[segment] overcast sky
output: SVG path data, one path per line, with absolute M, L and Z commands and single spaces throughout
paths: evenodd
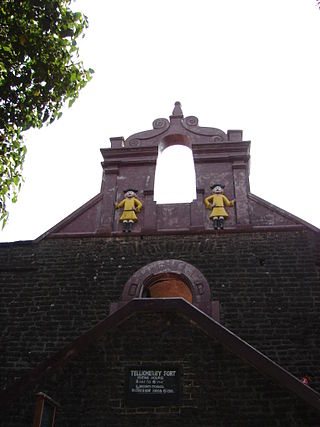
M 66 109 L 61 119 L 51 126 L 25 133 L 28 149 L 24 170 L 25 181 L 16 204 L 10 207 L 9 223 L 0 234 L 0 241 L 27 240 L 36 238 L 100 192 L 101 172 L 101 159 L 100 148 L 109 146 L 109 137 L 118 136 L 127 137 L 134 133 L 152 128 L 153 119 L 171 115 L 175 100 L 181 101 L 184 114 L 198 116 L 200 126 L 216 127 L 226 131 L 230 129 L 243 129 L 245 140 L 251 140 L 251 169 L 250 178 L 251 192 L 320 228 L 319 166 L 320 120 L 320 13 L 315 0 L 200 0 L 196 2 L 188 0 L 122 0 L 115 1 L 77 0 L 72 7 L 83 12 L 89 17 L 89 29 L 81 42 L 80 55 L 86 66 L 95 69 L 94 76 L 71 109 Z

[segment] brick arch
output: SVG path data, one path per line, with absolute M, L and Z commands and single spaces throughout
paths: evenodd
M 217 311 L 212 309 L 211 294 L 209 285 L 205 277 L 197 268 L 190 264 L 180 260 L 171 259 L 167 260 L 163 260 L 150 263 L 136 271 L 125 284 L 121 299 L 122 305 L 124 302 L 128 302 L 135 298 L 141 298 L 144 289 L 152 286 L 159 279 L 174 278 L 178 279 L 185 283 L 190 289 L 192 296 L 192 304 L 207 314 L 212 315 Z M 214 314 L 214 318 L 218 317 Z

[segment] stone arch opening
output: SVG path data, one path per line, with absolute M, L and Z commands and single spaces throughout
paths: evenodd
M 172 134 L 164 137 L 161 141 L 158 147 L 158 155 L 155 173 L 154 198 L 157 204 L 178 203 L 189 203 L 197 198 L 196 189 L 196 179 L 194 162 L 191 142 L 187 136 L 182 134 Z
M 181 297 L 188 301 L 188 302 L 192 303 L 193 299 L 192 293 L 189 285 L 179 275 L 172 273 L 163 273 L 152 277 L 149 281 L 145 281 L 141 296 L 143 297 L 158 298 L 166 298 Z
M 126 283 L 123 290 L 121 301 L 111 304 L 110 313 L 115 311 L 122 306 L 133 299 L 140 298 L 164 298 L 181 297 L 219 322 L 220 316 L 219 301 L 211 301 L 211 293 L 209 285 L 205 277 L 197 268 L 190 264 L 180 260 L 168 259 L 170 260 L 163 260 L 150 263 L 141 268 L 132 275 Z

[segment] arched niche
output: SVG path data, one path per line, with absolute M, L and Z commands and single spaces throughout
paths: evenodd
M 205 277 L 197 268 L 190 264 L 180 260 L 169 259 L 153 262 L 141 268 L 133 274 L 125 284 L 120 302 L 111 305 L 111 312 L 115 311 L 119 307 L 135 298 L 163 298 L 182 297 L 195 306 L 219 322 L 219 301 L 211 301 L 211 294 L 209 285 Z
M 158 146 L 158 154 L 155 172 L 154 187 L 154 200 L 158 204 L 185 203 L 190 203 L 197 198 L 196 187 L 196 176 L 191 141 L 186 134 L 170 134 L 162 138 Z
M 193 297 L 190 287 L 183 278 L 178 275 L 174 273 L 162 273 L 153 277 L 147 282 L 144 285 L 141 296 L 149 298 L 168 298 L 181 297 L 188 301 L 188 302 L 192 303 Z

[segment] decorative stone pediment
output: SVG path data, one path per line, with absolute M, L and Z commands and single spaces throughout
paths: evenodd
M 282 228 L 307 227 L 317 231 L 315 227 L 271 204 L 251 194 L 249 187 L 250 155 L 250 141 L 243 141 L 241 130 L 229 130 L 225 132 L 217 128 L 199 126 L 197 117 L 193 116 L 184 117 L 180 102 L 176 102 L 170 119 L 160 118 L 153 121 L 153 129 L 133 134 L 126 139 L 122 137 L 110 137 L 111 147 L 101 149 L 103 160 L 102 164 L 103 172 L 101 192 L 95 197 L 51 229 L 38 238 L 62 236 L 109 236 L 122 234 L 119 209 L 115 209 L 115 204 L 123 198 L 124 191 L 129 188 L 137 188 L 137 198 L 141 201 L 143 206 L 132 234 L 187 233 L 213 233 L 212 222 L 209 217 L 210 213 L 203 202 L 211 193 L 212 183 L 222 183 L 227 199 L 236 200 L 235 208 L 229 209 L 229 215 L 223 232 L 246 231 L 274 227 Z M 192 151 L 195 169 L 197 198 L 190 203 L 157 204 L 154 200 L 154 181 L 158 153 L 173 145 L 183 145 L 189 147 Z
M 165 118 L 159 118 L 153 121 L 153 129 L 133 134 L 123 141 L 123 147 L 128 148 L 139 147 L 158 146 L 160 137 L 162 139 L 171 134 L 183 135 L 189 139 L 192 145 L 199 144 L 214 142 L 213 143 L 241 141 L 242 139 L 242 131 L 229 131 L 227 134 L 220 129 L 208 127 L 200 127 L 198 124 L 198 118 L 194 116 L 189 116 L 184 118 L 182 111 L 180 102 L 176 102 L 172 115 L 170 117 L 170 121 Z

